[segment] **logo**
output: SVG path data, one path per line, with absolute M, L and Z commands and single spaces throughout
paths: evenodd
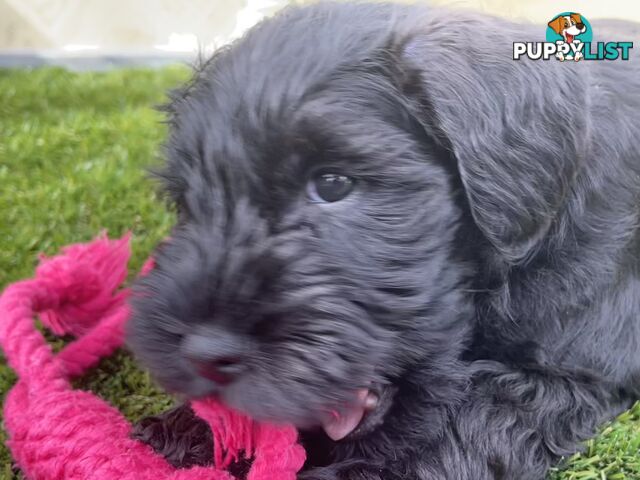
M 633 42 L 626 41 L 622 42 L 593 42 L 594 33 L 588 20 L 581 14 L 574 12 L 564 12 L 555 16 L 547 25 L 545 42 L 513 42 L 513 59 L 517 60 L 524 56 L 534 60 L 555 58 L 559 61 L 602 60 L 628 60 L 630 51 L 633 47 Z

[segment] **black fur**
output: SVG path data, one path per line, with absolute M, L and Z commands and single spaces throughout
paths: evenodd
M 176 93 L 169 108 L 171 129 L 163 178 L 180 217 L 170 239 L 158 250 L 156 269 L 138 285 L 128 343 L 165 388 L 189 396 L 214 395 L 260 419 L 296 423 L 302 430 L 310 458 L 303 479 L 541 480 L 553 461 L 576 450 L 599 424 L 631 404 L 640 391 L 640 280 L 638 276 L 640 165 L 640 70 L 632 52 L 631 61 L 562 63 L 510 59 L 513 41 L 540 41 L 541 29 L 478 15 L 423 7 L 330 3 L 286 9 L 204 63 L 188 86 Z M 383 404 L 356 434 L 333 444 L 315 429 L 325 412 L 353 399 L 355 390 L 373 385 L 382 392 Z M 353 194 L 330 205 L 310 202 L 304 191 L 309 177 L 321 166 L 356 178 Z M 224 387 L 199 375 L 186 355 L 234 359 L 236 380 Z
M 213 437 L 210 427 L 196 416 L 192 409 L 186 405 L 181 405 L 159 415 L 147 417 L 141 420 L 135 425 L 131 437 L 148 444 L 157 452 L 162 454 L 174 467 L 183 468 L 189 468 L 195 466 L 205 466 L 213 464 Z

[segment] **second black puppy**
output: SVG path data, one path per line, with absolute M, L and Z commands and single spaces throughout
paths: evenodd
M 512 42 L 535 39 L 539 29 L 457 12 L 455 26 L 450 11 L 387 5 L 324 4 L 286 10 L 209 60 L 171 102 L 165 185 L 180 215 L 170 240 L 158 250 L 156 269 L 140 284 L 128 338 L 135 353 L 167 389 L 190 396 L 214 395 L 260 419 L 294 423 L 303 430 L 310 459 L 304 479 L 540 480 L 557 457 L 573 452 L 598 424 L 628 406 L 640 391 L 639 195 L 640 191 L 640 69 L 632 61 L 570 63 L 511 60 Z

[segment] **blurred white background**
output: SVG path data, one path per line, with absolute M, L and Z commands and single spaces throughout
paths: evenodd
M 73 52 L 93 50 L 112 51 L 135 51 L 192 52 L 199 48 L 209 50 L 236 37 L 263 17 L 271 14 L 292 1 L 285 0 L 29 0 L 0 0 L 0 49 L 31 49 Z M 569 1 L 547 0 L 435 0 L 430 3 L 447 4 L 457 7 L 468 7 L 512 18 L 544 24 L 554 15 L 562 11 L 577 11 L 589 18 L 613 18 L 640 21 L 640 0 L 575 0 Z

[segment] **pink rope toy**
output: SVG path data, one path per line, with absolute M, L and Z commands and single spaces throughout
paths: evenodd
M 128 234 L 118 240 L 110 240 L 104 235 L 89 243 L 69 246 L 58 256 L 51 258 L 42 257 L 35 278 L 14 283 L 7 288 L 0 298 L 0 342 L 9 363 L 20 379 L 7 395 L 4 407 L 4 423 L 9 436 L 8 444 L 17 463 L 29 480 L 161 480 L 230 480 L 234 478 L 225 469 L 243 453 L 253 460 L 246 480 L 294 480 L 305 459 L 304 449 L 297 443 L 297 433 L 293 427 L 259 423 L 212 400 L 196 401 L 191 404 L 196 414 L 210 425 L 214 439 L 214 466 L 175 469 L 148 446 L 130 438 L 132 427 L 117 409 L 89 392 L 72 389 L 71 379 L 82 374 L 122 344 L 124 327 L 129 311 L 126 301 L 129 291 L 125 289 L 117 290 L 126 277 L 130 248 Z M 77 338 L 56 354 L 33 324 L 36 313 L 44 325 L 57 335 L 72 334 Z

